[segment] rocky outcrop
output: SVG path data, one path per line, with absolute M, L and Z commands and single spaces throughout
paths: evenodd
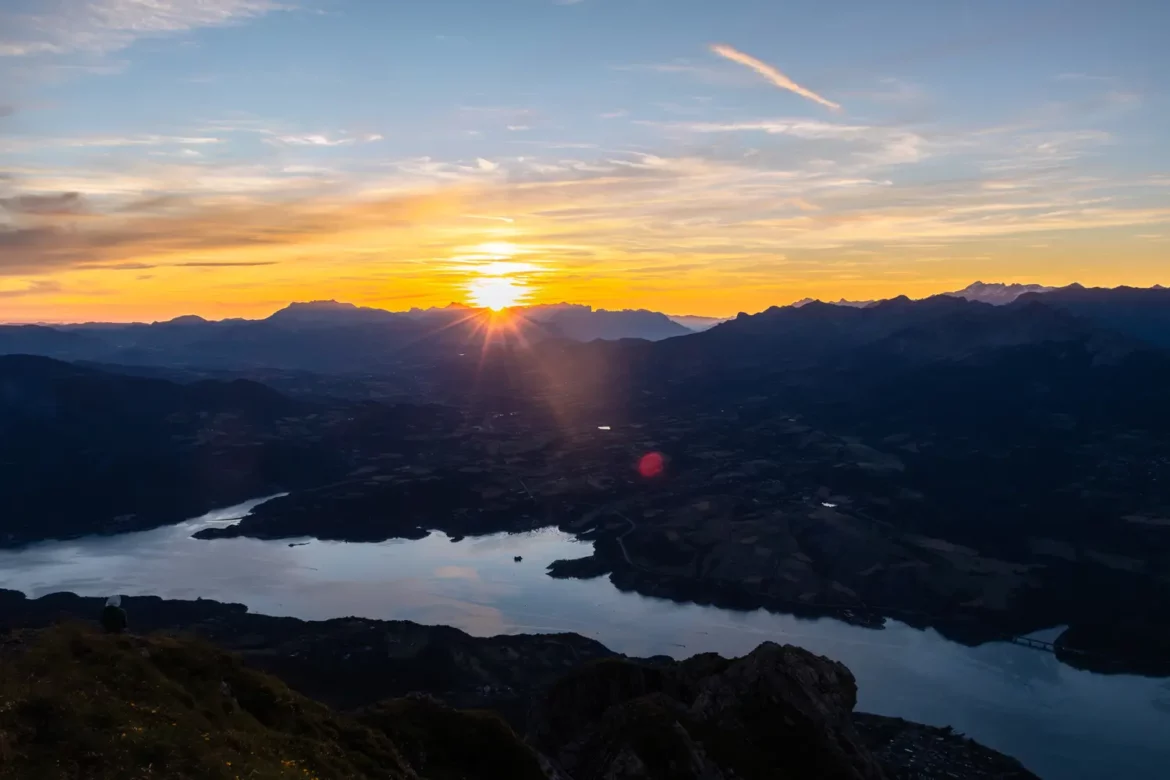
M 766 643 L 739 660 L 706 653 L 683 661 L 622 658 L 595 641 L 574 634 L 473 637 L 449 627 L 349 618 L 317 622 L 250 614 L 243 605 L 138 597 L 122 599 L 133 632 L 163 631 L 193 635 L 236 653 L 244 668 L 271 673 L 298 694 L 355 714 L 354 721 L 394 743 L 396 755 L 421 776 L 437 780 L 518 780 L 535 776 L 529 748 L 511 738 L 511 729 L 526 730 L 546 776 L 552 780 L 768 780 L 778 778 L 836 778 L 864 780 L 888 778 L 1032 778 L 1017 762 L 943 729 L 854 713 L 858 687 L 846 666 L 795 647 Z M 21 629 L 96 618 L 104 600 L 60 593 L 34 600 L 0 589 L 0 678 Z M 451 707 L 493 711 L 472 714 Z M 261 740 L 284 737 L 259 734 Z
M 204 601 L 163 600 L 156 597 L 124 597 L 121 602 L 129 617 L 130 630 L 138 634 L 159 631 L 192 634 L 241 655 L 248 665 L 274 675 L 302 694 L 342 709 L 354 709 L 415 692 L 431 693 L 458 707 L 491 708 L 521 725 L 532 695 L 580 663 L 616 655 L 600 643 L 576 634 L 507 635 L 480 638 L 451 627 L 357 618 L 311 621 L 249 613 L 244 605 Z M 105 600 L 62 593 L 29 600 L 19 592 L 0 590 L 0 634 L 11 628 L 42 627 L 64 620 L 96 620 Z
M 683 662 L 649 665 L 625 660 L 608 660 L 587 665 L 553 685 L 538 706 L 532 720 L 531 739 L 574 778 L 617 780 L 652 777 L 685 780 L 763 780 L 781 777 L 838 778 L 845 780 L 877 780 L 888 776 L 861 739 L 852 723 L 857 687 L 847 667 L 796 647 L 764 643 L 744 658 L 729 661 L 709 654 Z
M 937 728 L 890 717 L 859 713 L 853 720 L 862 738 L 893 780 L 926 780 L 930 778 L 963 778 L 967 780 L 1035 780 L 1036 776 L 1024 768 L 1018 761 L 981 745 L 956 733 L 949 727 Z
M 240 778 L 358 780 L 546 780 L 539 758 L 497 715 L 459 712 L 426 699 L 387 701 L 357 717 L 341 713 L 290 690 L 282 681 L 245 666 L 239 658 L 196 639 L 99 634 L 75 624 L 36 631 L 22 631 L 0 638 L 0 780 L 76 780 L 121 780 L 129 778 L 236 780 Z

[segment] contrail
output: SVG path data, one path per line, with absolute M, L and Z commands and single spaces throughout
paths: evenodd
M 841 106 L 801 86 L 774 67 L 752 56 L 742 52 L 730 46 L 721 44 L 715 44 L 710 46 L 711 51 L 725 58 L 751 68 L 775 85 L 814 101 L 834 110 L 840 110 Z

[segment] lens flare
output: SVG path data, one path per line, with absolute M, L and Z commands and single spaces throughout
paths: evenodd
M 645 478 L 652 478 L 660 476 L 665 471 L 665 458 L 661 453 L 655 452 L 650 452 L 641 457 L 637 467 L 641 476 Z

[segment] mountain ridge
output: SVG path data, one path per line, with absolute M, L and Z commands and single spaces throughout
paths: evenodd
M 115 778 L 149 765 L 156 776 L 292 778 L 303 777 L 456 780 L 562 780 L 603 776 L 619 780 L 707 780 L 734 776 L 752 780 L 829 777 L 892 780 L 915 768 L 963 779 L 1034 777 L 1016 761 L 947 731 L 855 712 L 858 686 L 847 667 L 796 647 L 766 642 L 739 659 L 700 654 L 685 661 L 625 658 L 600 646 L 591 657 L 570 652 L 597 644 L 576 635 L 472 637 L 450 628 L 354 619 L 316 623 L 255 615 L 216 602 L 168 602 L 152 597 L 126 600 L 132 625 L 147 623 L 166 631 L 147 635 L 99 635 L 86 623 L 55 624 L 64 614 L 84 620 L 101 602 L 62 593 L 36 600 L 0 590 L 0 601 L 17 608 L 19 617 L 6 621 L 0 670 L 0 733 L 6 737 L 0 777 Z M 329 689 L 344 712 L 307 697 Z M 345 677 L 345 659 L 363 670 Z

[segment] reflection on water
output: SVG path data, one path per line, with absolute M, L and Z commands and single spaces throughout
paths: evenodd
M 177 525 L 140 533 L 42 544 L 17 551 L 0 551 L 0 586 L 36 595 L 69 590 L 86 595 L 126 594 L 244 602 L 255 612 L 319 619 L 351 615 L 453 625 L 474 634 L 575 631 L 630 655 L 666 654 L 679 657 L 709 650 L 739 656 L 765 640 L 794 643 L 847 664 L 859 680 L 860 709 L 950 726 L 1017 757 L 1045 778 L 1162 777 L 1170 759 L 1170 721 L 1165 712 L 1170 695 L 1165 681 L 1088 674 L 1063 666 L 1051 655 L 1008 644 L 968 648 L 895 622 L 880 632 L 825 619 L 805 620 L 758 611 L 741 613 L 620 593 L 604 578 L 591 581 L 553 580 L 543 573 L 553 559 L 587 556 L 591 548 L 553 529 L 452 542 L 439 533 L 422 540 L 363 544 L 294 540 L 275 542 L 241 539 L 202 541 L 189 538 L 196 530 L 243 516 L 257 501 Z

